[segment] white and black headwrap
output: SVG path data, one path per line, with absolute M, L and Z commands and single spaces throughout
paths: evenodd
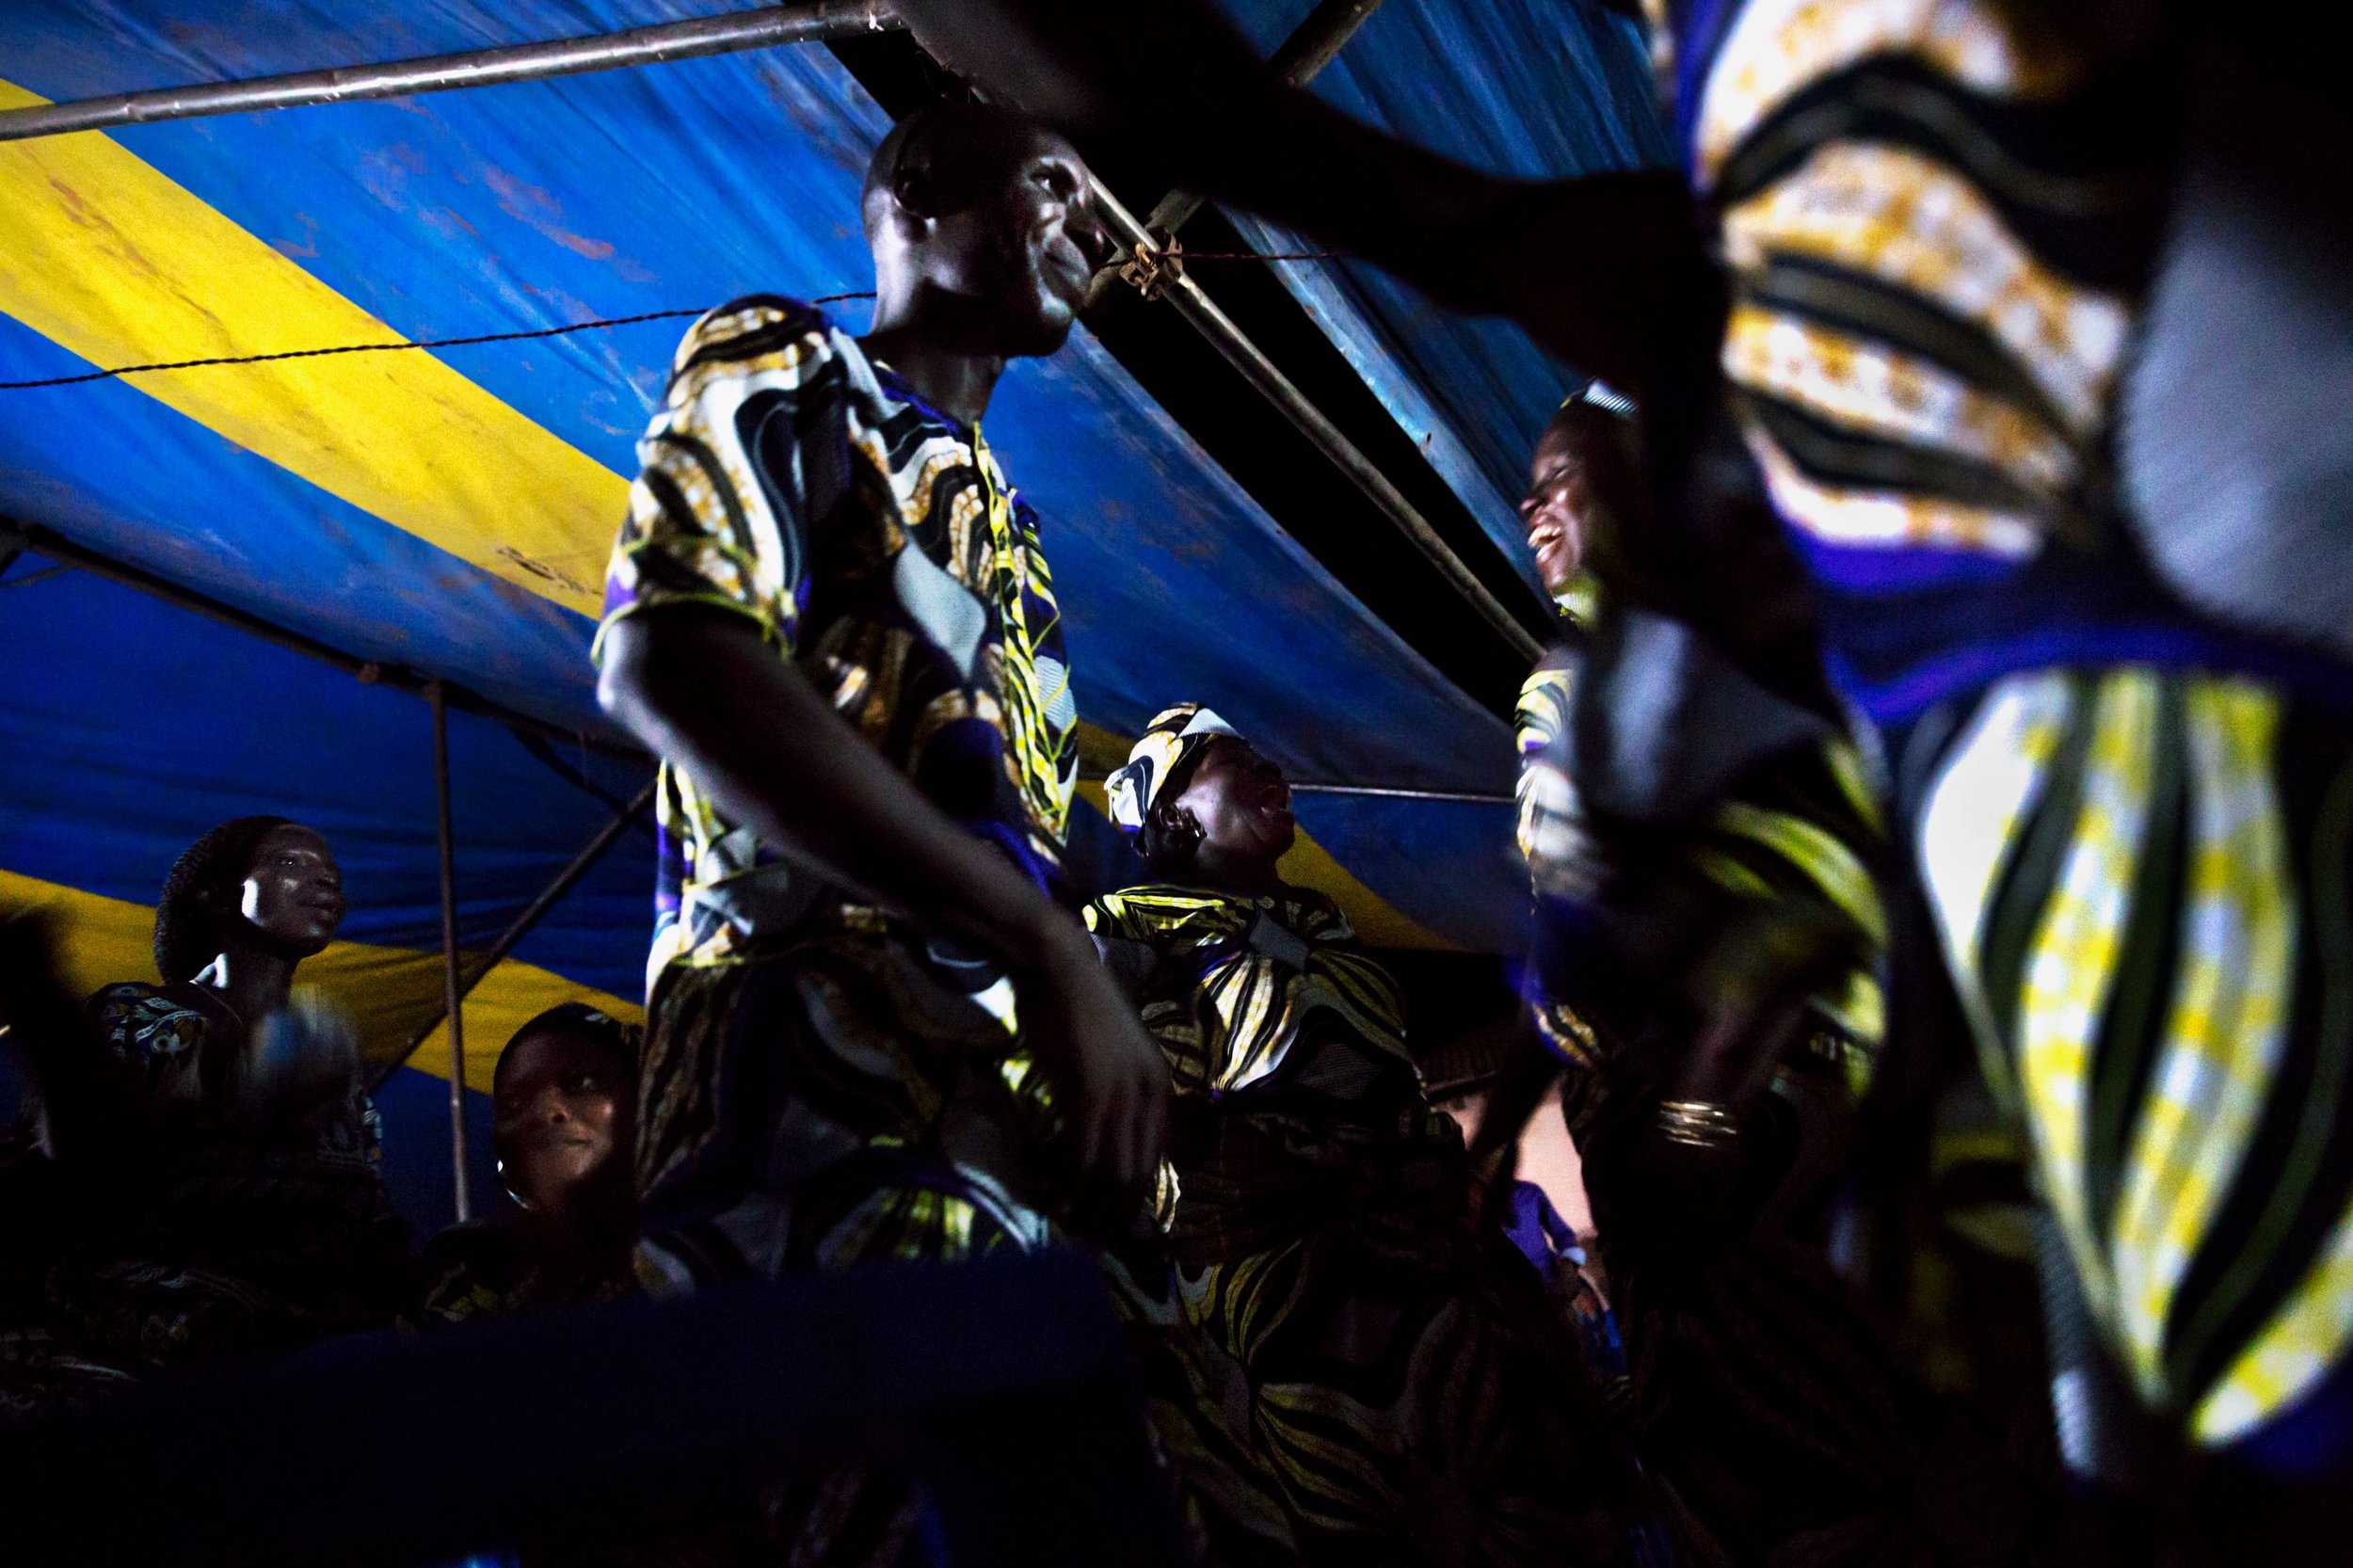
M 1182 703 L 1160 712 L 1131 748 L 1128 761 L 1106 780 L 1107 809 L 1113 824 L 1130 836 L 1141 833 L 1153 808 L 1169 782 L 1196 753 L 1217 736 L 1240 737 L 1234 729 L 1212 711 L 1198 703 Z

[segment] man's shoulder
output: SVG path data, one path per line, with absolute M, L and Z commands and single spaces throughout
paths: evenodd
M 786 296 L 757 293 L 731 300 L 704 313 L 687 329 L 676 356 L 674 373 L 720 362 L 765 360 L 798 349 L 805 357 L 832 358 L 843 339 L 837 335 L 830 318 L 816 306 Z

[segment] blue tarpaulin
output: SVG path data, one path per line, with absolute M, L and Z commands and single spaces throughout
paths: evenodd
M 0 144 L 9 260 L 0 271 L 0 381 L 72 376 L 97 367 L 531 330 L 717 303 L 750 291 L 852 296 L 871 282 L 856 195 L 887 117 L 825 49 L 805 46 L 412 98 L 307 107 Z M 684 321 L 669 318 L 534 340 L 198 368 L 0 393 L 0 512 L 350 654 L 449 680 L 558 728 L 609 740 L 586 657 L 599 585 L 646 416 Z M 1375 939 L 1507 952 L 1525 900 L 1510 843 L 1511 735 L 1319 567 L 1082 328 L 1054 360 L 1016 365 L 986 420 L 989 440 L 1045 520 L 1082 716 L 1107 748 L 1172 700 L 1206 699 L 1303 780 L 1487 796 L 1486 804 L 1326 793 L 1302 796 L 1302 873 L 1335 888 Z M 0 894 L 65 913 L 91 970 L 136 962 L 136 936 L 172 856 L 212 823 L 278 810 L 324 829 L 344 862 L 353 905 L 343 968 L 375 1030 L 415 1029 L 439 996 L 431 743 L 423 702 L 31 555 L 0 576 Z M 1627 112 L 1644 69 L 1630 31 L 1577 0 L 1389 0 L 1323 79 L 1336 103 L 1489 167 L 1553 174 L 1654 158 L 1655 132 Z M 393 13 L 352 0 L 176 0 L 152 7 L 29 0 L 0 8 L 0 106 L 575 36 L 723 9 L 684 0 L 425 0 Z M 1447 316 L 1365 270 L 1305 263 L 1289 280 L 1524 573 L 1510 504 L 1526 445 L 1565 376 L 1512 328 Z M 460 908 L 467 941 L 486 943 L 642 781 L 643 768 L 453 716 Z M 485 986 L 472 1081 L 525 1007 L 568 993 L 636 1000 L 650 917 L 648 844 L 632 834 Z M 1241 12 L 1268 44 L 1307 8 L 1303 1 Z M 864 304 L 831 306 L 855 329 Z

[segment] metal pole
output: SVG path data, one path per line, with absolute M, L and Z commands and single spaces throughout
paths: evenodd
M 1543 647 L 1476 577 L 1378 468 L 1354 446 L 1190 279 L 1180 279 L 1172 292 L 1177 309 L 1238 369 L 1404 531 L 1413 543 L 1519 652 L 1531 659 L 1541 656 Z M 1269 58 L 1268 66 L 1292 87 L 1304 87 L 1337 56 L 1383 0 L 1322 0 Z M 1129 250 L 1140 241 L 1172 238 L 1204 203 L 1202 198 L 1182 189 L 1169 191 L 1142 224 L 1096 180 L 1095 197 Z M 1101 274 L 1088 303 L 1095 304 L 1115 285 L 1115 273 Z M 1293 786 L 1334 792 L 1410 794 L 1343 786 Z M 1490 800 L 1502 796 L 1427 794 L 1412 798 Z
M 1340 796 L 1387 798 L 1433 802 L 1510 806 L 1514 804 L 1514 795 L 1493 792 L 1455 791 L 1321 782 L 1289 781 L 1288 787 L 1293 794 L 1320 794 Z M 1103 783 L 1109 775 L 1082 770 L 1079 776 L 1085 783 Z
M 538 79 L 819 40 L 902 27 L 884 0 L 808 0 L 798 3 L 577 38 L 229 82 L 154 89 L 0 112 L 0 141 L 304 105 L 385 98 Z
M 465 1099 L 461 975 L 457 931 L 446 705 L 440 681 L 432 681 L 428 688 L 433 724 L 438 819 L 446 1021 L 449 1029 L 451 1141 L 457 1222 L 462 1224 L 471 1219 Z
M 632 800 L 616 812 L 516 918 L 464 979 L 457 991 L 460 1004 L 571 889 L 650 806 L 656 785 L 649 781 Z M 388 1073 L 408 1059 L 448 1013 L 426 1021 Z
M 1179 277 L 1165 296 L 1220 353 L 1281 411 L 1398 526 L 1441 574 L 1524 657 L 1533 662 L 1545 648 L 1478 578 L 1389 480 L 1189 277 Z M 1124 250 L 1158 245 L 1135 217 L 1100 181 L 1090 176 L 1093 198 Z
M 1514 804 L 1513 795 L 1485 792 L 1466 792 L 1340 784 L 1293 783 L 1288 787 L 1295 793 L 1385 798 L 1435 802 L 1497 805 Z
M 1304 87 L 1330 63 L 1383 0 L 1323 0 L 1286 39 L 1268 61 L 1268 68 L 1291 86 Z M 1204 199 L 1188 191 L 1172 190 L 1153 208 L 1145 226 L 1172 238 L 1204 203 Z

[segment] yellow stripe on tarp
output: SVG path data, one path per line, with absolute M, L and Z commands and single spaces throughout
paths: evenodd
M 599 613 L 605 559 L 625 509 L 628 481 L 494 397 L 425 351 L 354 355 L 139 375 L 126 383 L 353 504 L 486 570 L 592 617 Z M 0 211 L 7 214 L 7 264 L 0 266 L 0 310 L 97 366 L 262 353 L 346 344 L 403 341 L 400 335 L 102 133 L 90 132 L 0 143 Z M 0 109 L 37 105 L 47 100 L 0 81 Z
M 1277 869 L 1285 881 L 1322 892 L 1338 905 L 1360 939 L 1372 947 L 1460 952 L 1459 946 L 1436 936 L 1396 909 L 1351 873 L 1303 829 Z M 1081 780 L 1077 787 L 1080 800 L 1108 819 L 1104 784 Z
M 425 352 L 349 355 L 140 375 L 128 384 L 352 504 L 475 566 L 592 617 L 599 615 L 605 561 L 627 504 L 629 481 L 552 434 Z M 0 268 L 0 310 L 95 365 L 111 366 L 401 339 L 400 335 L 102 133 L 88 132 L 0 144 L 0 211 L 8 214 L 8 263 Z M 1398 948 L 1453 949 L 1368 888 L 1303 831 L 1282 868 L 1285 878 L 1332 896 L 1366 942 Z M 1129 743 L 1082 725 L 1082 749 L 1125 754 Z M 0 80 L 0 109 L 38 105 L 48 101 Z M 398 962 L 432 963 L 431 956 L 401 952 Z
M 76 995 L 88 995 L 109 984 L 157 980 L 152 953 L 153 908 L 0 871 L 0 917 L 40 913 L 54 920 L 62 977 Z M 382 1060 L 440 1011 L 443 961 L 438 952 L 339 941 L 299 967 L 297 984 L 317 986 L 351 1014 L 372 1059 Z M 510 958 L 493 968 L 468 997 L 463 1007 L 467 1086 L 488 1094 L 496 1059 L 507 1039 L 528 1019 L 559 1001 L 581 1000 L 631 1023 L 643 1020 L 643 1007 Z M 448 1077 L 447 1029 L 443 1023 L 408 1063 L 438 1077 Z

